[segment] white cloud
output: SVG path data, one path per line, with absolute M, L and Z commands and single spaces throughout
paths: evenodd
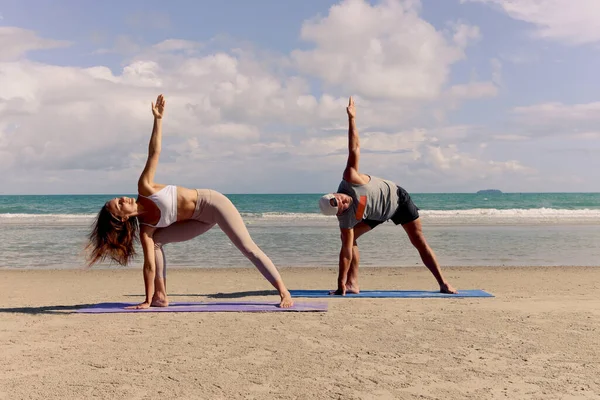
M 80 172 L 64 185 L 102 185 L 89 180 L 98 170 L 123 172 L 112 177 L 117 185 L 132 181 L 143 166 L 151 125 L 150 101 L 161 91 L 165 91 L 168 107 L 166 120 L 161 171 L 172 181 L 201 179 L 214 180 L 216 176 L 223 176 L 223 168 L 232 165 L 223 157 L 234 157 L 241 162 L 258 154 L 253 149 L 259 148 L 266 159 L 270 152 L 276 156 L 282 146 L 294 151 L 289 145 L 291 133 L 280 134 L 282 126 L 293 126 L 297 130 L 318 129 L 321 124 L 345 119 L 345 100 L 326 95 L 316 98 L 309 93 L 308 85 L 299 78 L 275 76 L 265 69 L 249 55 L 231 52 L 188 58 L 182 63 L 175 62 L 181 55 L 162 55 L 154 60 L 135 60 L 125 65 L 120 74 L 114 74 L 106 67 L 79 68 L 45 65 L 24 60 L 0 63 L 0 146 L 2 174 L 10 171 L 24 176 L 39 175 L 39 180 L 46 182 L 46 174 L 68 176 L 72 170 Z M 260 174 L 263 163 L 257 162 L 244 168 Z M 13 180 L 24 185 L 32 184 L 30 178 L 18 180 L 18 176 Z M 238 174 L 231 177 L 232 181 L 244 179 Z M 187 174 L 187 168 L 201 172 Z M 275 123 L 280 127 L 267 127 Z
M 471 155 L 462 153 L 458 149 L 455 145 L 444 146 L 446 147 L 434 146 L 426 146 L 423 150 L 423 162 L 429 166 L 436 170 L 447 172 L 453 172 L 457 175 L 463 178 L 467 177 L 471 178 L 475 177 L 484 178 L 490 175 L 499 174 L 506 172 L 517 172 L 532 173 L 535 171 L 524 166 L 519 162 L 515 160 L 510 160 L 501 162 L 490 160 L 482 160 Z
M 436 184 L 446 184 L 448 180 L 459 182 L 475 182 L 492 177 L 499 179 L 508 175 L 514 178 L 534 175 L 538 172 L 517 160 L 495 161 L 483 156 L 462 151 L 455 143 L 469 134 L 469 126 L 455 126 L 432 130 L 418 129 L 394 133 L 374 132 L 365 131 L 361 135 L 361 169 L 370 173 L 413 185 L 425 177 L 434 188 Z M 318 158 L 318 163 L 312 163 L 306 168 L 310 170 L 337 171 L 341 173 L 347 157 L 347 136 L 342 134 L 335 137 L 313 138 L 300 142 L 294 151 L 309 158 Z
M 552 137 L 559 138 L 567 138 L 571 140 L 587 140 L 598 136 L 600 121 L 600 102 L 576 104 L 570 105 L 558 102 L 551 102 L 512 108 L 508 123 L 509 127 L 503 133 L 490 135 L 494 140 L 503 141 L 522 141 Z
M 501 9 L 512 18 L 530 23 L 536 26 L 534 33 L 535 37 L 554 40 L 569 44 L 577 45 L 589 43 L 595 43 L 600 41 L 600 26 L 598 22 L 600 18 L 600 2 L 596 0 L 481 0 L 461 0 L 461 2 L 475 2 L 491 4 Z
M 496 58 L 494 58 L 490 60 L 490 62 L 492 70 L 492 82 L 497 85 L 500 86 L 502 82 L 502 64 L 500 60 Z
M 535 62 L 539 61 L 539 57 L 534 50 L 525 51 L 523 50 L 515 50 L 505 54 L 500 54 L 500 58 L 504 61 L 517 65 L 521 65 Z
M 590 132 L 597 132 L 600 121 L 600 102 L 569 105 L 557 102 L 554 102 L 522 107 L 516 107 L 513 111 L 515 122 L 521 126 L 530 136 L 538 137 L 551 136 L 563 136 L 572 139 L 584 139 L 590 135 Z
M 12 61 L 17 60 L 24 56 L 27 52 L 35 50 L 51 49 L 68 46 L 70 43 L 66 41 L 45 39 L 40 37 L 33 31 L 16 27 L 0 27 L 0 62 Z
M 455 44 L 464 49 L 470 44 L 480 39 L 481 37 L 480 31 L 478 27 L 461 23 L 459 24 L 452 24 L 455 32 L 453 36 L 453 40 Z
M 412 100 L 419 99 L 431 100 L 437 98 L 443 87 L 447 83 L 450 66 L 465 57 L 464 48 L 473 40 L 479 38 L 479 28 L 463 24 L 453 24 L 454 34 L 450 39 L 418 15 L 419 3 L 388 0 L 373 6 L 362 0 L 347 0 L 330 8 L 328 16 L 304 22 L 300 36 L 306 41 L 315 44 L 312 50 L 295 50 L 291 56 L 302 72 L 319 77 L 328 85 L 340 87 L 367 98 L 404 99 Z
M 490 60 L 491 72 L 491 81 L 473 80 L 467 83 L 452 85 L 446 89 L 440 97 L 441 102 L 441 106 L 438 110 L 437 118 L 441 120 L 445 119 L 446 111 L 457 109 L 465 101 L 473 100 L 483 98 L 488 98 L 497 96 L 502 82 L 502 64 L 498 59 L 494 58 Z
M 485 97 L 492 97 L 496 96 L 498 92 L 498 88 L 491 82 L 470 82 L 472 83 L 464 84 L 454 85 L 449 88 L 446 94 L 452 99 L 457 99 L 461 100 L 468 99 L 473 99 Z
M 257 127 L 235 123 L 222 123 L 208 127 L 206 133 L 213 135 L 217 139 L 233 139 L 237 141 L 247 140 L 252 141 L 257 141 L 260 137 L 260 133 Z
M 529 139 L 529 137 L 523 135 L 509 134 L 499 134 L 497 135 L 493 135 L 492 138 L 496 140 L 503 141 L 524 141 Z
M 315 186 L 339 177 L 347 155 L 346 94 L 355 94 L 364 155 L 362 164 L 366 171 L 397 179 L 406 170 L 415 171 L 414 182 L 427 178 L 428 184 L 444 183 L 450 176 L 463 181 L 477 180 L 480 175 L 528 174 L 527 168 L 514 161 L 493 161 L 464 149 L 460 144 L 474 135 L 472 126 L 431 126 L 431 107 L 446 109 L 466 100 L 495 96 L 498 89 L 492 82 L 480 81 L 450 84 L 447 77 L 452 64 L 465 57 L 464 47 L 480 37 L 478 28 L 463 24 L 451 24 L 450 32 L 440 32 L 418 16 L 418 2 L 388 1 L 376 6 L 354 0 L 333 7 L 327 17 L 304 24 L 302 36 L 316 44 L 313 50 L 265 58 L 258 52 L 242 48 L 211 52 L 201 43 L 172 38 L 144 47 L 123 38 L 121 50 L 132 53 L 119 72 L 102 65 L 87 68 L 65 67 L 32 62 L 22 58 L 23 50 L 14 58 L 0 63 L 0 173 L 10 177 L 9 190 L 24 192 L 117 192 L 130 190 L 144 164 L 151 125 L 150 103 L 161 91 L 167 96 L 167 114 L 164 125 L 163 152 L 157 180 L 191 186 L 206 186 L 221 190 L 249 191 L 261 184 L 267 190 L 316 190 L 308 176 L 315 178 Z M 330 67 L 347 78 L 353 77 L 345 68 L 357 68 L 365 79 L 336 79 L 318 59 L 334 61 L 341 57 L 341 67 L 334 63 Z M 323 79 L 322 94 L 314 95 L 307 71 Z M 354 58 L 348 58 L 340 51 L 349 51 Z M 357 12 L 365 18 L 351 19 Z
M 303 78 L 278 76 L 246 53 L 237 51 L 182 59 L 178 54 L 155 54 L 155 59 L 132 60 L 118 75 L 101 66 L 86 68 L 60 67 L 24 61 L 0 63 L 0 134 L 1 172 L 12 171 L 15 175 L 10 181 L 22 191 L 42 190 L 52 192 L 54 187 L 61 187 L 63 192 L 104 192 L 127 191 L 143 166 L 151 125 L 150 102 L 162 90 L 167 97 L 167 112 L 159 180 L 193 186 L 203 182 L 219 190 L 252 190 L 252 181 L 283 188 L 291 175 L 314 174 L 337 176 L 345 161 L 347 145 L 346 99 L 324 94 L 316 98 Z M 358 115 L 365 155 L 363 166 L 377 174 L 398 169 L 398 165 L 422 165 L 421 174 L 438 170 L 454 176 L 472 175 L 475 161 L 464 162 L 459 160 L 474 158 L 448 147 L 470 135 L 468 127 L 452 127 L 430 130 L 416 129 L 389 134 L 405 122 L 395 102 L 367 100 L 357 97 Z M 485 163 L 477 166 L 479 171 L 502 171 L 504 167 Z M 418 108 L 402 110 L 402 114 L 419 113 Z M 435 147 L 440 147 L 445 159 L 438 159 Z M 385 127 L 384 131 L 374 131 L 367 126 Z M 56 177 L 64 180 L 57 184 Z
M 93 54 L 105 54 L 114 53 L 118 54 L 129 55 L 134 54 L 142 50 L 142 46 L 136 42 L 133 38 L 127 35 L 118 35 L 115 40 L 114 45 L 110 48 L 101 48 L 94 51 Z
M 557 102 L 553 102 L 529 106 L 517 107 L 512 111 L 524 120 L 530 123 L 543 124 L 550 124 L 556 121 L 574 122 L 577 121 L 600 121 L 600 102 L 569 105 Z
M 578 139 L 585 140 L 589 140 L 594 139 L 592 140 L 600 139 L 600 131 L 585 131 L 574 135 Z
M 185 52 L 186 54 L 190 54 L 201 47 L 201 44 L 197 42 L 186 40 L 168 39 L 154 45 L 152 48 L 158 51 L 166 52 L 181 51 Z

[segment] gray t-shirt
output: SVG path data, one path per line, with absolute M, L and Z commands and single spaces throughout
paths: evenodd
M 362 185 L 358 184 L 353 184 L 344 180 L 339 185 L 337 192 L 349 195 L 353 199 L 352 203 L 347 210 L 337 217 L 338 219 L 340 228 L 348 229 L 352 228 L 364 219 L 379 221 L 386 221 L 392 217 L 396 211 L 399 204 L 398 187 L 394 182 L 371 176 L 370 181 L 366 184 Z

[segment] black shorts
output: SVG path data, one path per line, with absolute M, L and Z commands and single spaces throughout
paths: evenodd
M 398 186 L 398 195 L 399 199 L 397 208 L 394 214 L 390 219 L 392 221 L 397 225 L 403 225 L 414 221 L 419 218 L 418 207 L 413 202 L 408 192 L 402 188 Z M 372 229 L 386 221 L 379 221 L 375 220 L 363 219 L 362 221 Z

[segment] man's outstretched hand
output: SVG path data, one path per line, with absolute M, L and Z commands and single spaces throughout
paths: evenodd
M 349 118 L 355 118 L 355 112 L 356 114 L 355 108 L 354 101 L 352 97 L 349 98 L 349 103 L 347 107 L 347 111 Z

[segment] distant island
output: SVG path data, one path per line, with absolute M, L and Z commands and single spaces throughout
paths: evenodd
M 487 189 L 485 190 L 481 190 L 477 191 L 477 194 L 502 194 L 503 192 L 497 189 Z

